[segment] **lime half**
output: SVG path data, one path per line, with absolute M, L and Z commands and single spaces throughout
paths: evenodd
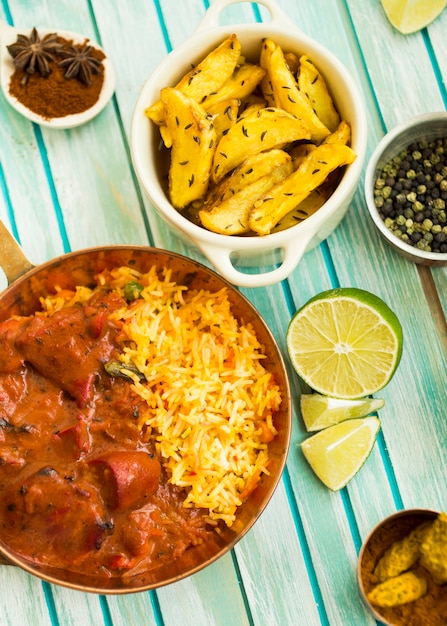
M 317 476 L 331 491 L 337 491 L 343 488 L 359 471 L 370 454 L 376 440 L 377 435 L 380 429 L 380 422 L 377 417 L 371 416 L 343 422 L 325 429 L 310 437 L 301 444 L 303 454 Z
M 329 397 L 321 395 L 317 393 L 311 394 L 302 394 L 300 399 L 301 413 L 307 431 L 311 432 L 320 430 L 339 423 L 346 420 L 367 416 L 383 407 L 385 403 L 384 399 L 374 398 L 364 398 L 356 400 L 349 400 Z
M 402 327 L 396 315 L 382 299 L 372 293 L 354 288 L 339 288 L 323 292 L 308 301 L 291 319 L 287 333 L 287 347 L 293 367 L 302 379 L 315 391 L 323 395 L 344 399 L 357 399 L 372 395 L 385 386 L 391 379 L 400 361 L 403 343 Z
M 382 0 L 382 6 L 391 24 L 403 34 L 409 34 L 418 31 L 425 27 L 441 14 L 447 4 L 447 0 Z

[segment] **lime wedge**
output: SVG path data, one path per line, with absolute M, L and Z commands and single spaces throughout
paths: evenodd
M 315 391 L 323 395 L 344 399 L 357 399 L 372 395 L 385 386 L 392 378 L 401 358 L 403 342 L 402 327 L 397 317 L 384 301 L 372 293 L 354 288 L 340 288 L 323 292 L 308 301 L 291 319 L 287 333 L 287 346 L 292 365 L 300 377 Z
M 376 440 L 377 435 L 380 429 L 380 420 L 376 417 L 371 416 L 343 422 L 325 429 L 310 437 L 300 444 L 303 454 L 317 476 L 331 491 L 337 491 L 343 488 L 359 471 L 370 454 Z
M 441 14 L 447 4 L 447 0 L 382 0 L 382 5 L 387 16 L 392 25 L 403 34 L 409 34 L 418 31 L 425 27 Z
M 381 409 L 385 403 L 384 399 L 366 398 L 355 400 L 349 400 L 329 397 L 315 393 L 311 394 L 302 394 L 300 399 L 301 413 L 306 428 L 308 432 L 318 431 L 346 420 L 363 417 Z

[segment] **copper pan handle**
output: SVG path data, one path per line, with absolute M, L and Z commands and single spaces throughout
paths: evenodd
M 13 283 L 18 278 L 30 270 L 34 268 L 34 266 L 25 255 L 17 242 L 0 219 L 0 265 L 5 274 L 9 284 Z

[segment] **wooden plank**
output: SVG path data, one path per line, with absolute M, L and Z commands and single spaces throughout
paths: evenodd
M 437 88 L 429 53 L 426 47 L 422 33 L 416 33 L 410 36 L 403 35 L 394 29 L 385 17 L 379 1 L 360 4 L 352 0 L 347 0 L 351 15 L 361 47 L 364 61 L 385 126 L 389 130 L 401 122 L 415 115 L 434 110 L 444 109 L 440 92 Z M 371 32 L 377 33 L 373 38 Z M 430 98 L 426 97 L 430 92 Z
M 176 48 L 193 35 L 205 13 L 205 9 L 203 0 L 191 0 L 187 2 L 177 4 L 176 10 L 172 10 L 172 3 L 167 0 L 160 0 L 160 18 L 167 33 L 169 38 L 169 51 Z
M 307 435 L 299 413 L 299 396 L 305 388 L 288 364 L 294 405 L 292 442 L 284 478 L 261 519 L 230 554 L 196 575 L 155 592 L 100 598 L 51 586 L 50 593 L 60 624 L 109 623 L 114 626 L 132 624 L 200 625 L 253 624 L 354 626 L 375 623 L 362 605 L 355 580 L 356 560 L 361 540 L 376 522 L 401 505 L 443 507 L 445 485 L 438 474 L 447 461 L 447 443 L 443 440 L 446 366 L 445 315 L 447 308 L 447 269 L 421 270 L 397 256 L 380 239 L 367 214 L 361 182 L 347 217 L 326 243 L 307 254 L 286 284 L 264 289 L 243 290 L 265 318 L 286 356 L 285 335 L 291 314 L 312 295 L 337 284 L 361 286 L 382 296 L 396 311 L 404 324 L 405 352 L 398 373 L 382 394 L 387 403 L 380 413 L 384 431 L 362 471 L 341 494 L 331 494 L 312 473 L 298 447 Z M 155 213 L 135 180 L 129 160 L 128 136 L 135 103 L 142 84 L 172 46 L 178 46 L 194 32 L 205 12 L 206 0 L 115 3 L 105 0 L 78 3 L 46 1 L 32 7 L 10 0 L 9 5 L 16 23 L 49 25 L 81 31 L 94 38 L 97 29 L 102 43 L 114 63 L 118 77 L 116 98 L 96 120 L 82 128 L 65 132 L 39 131 L 0 101 L 0 152 L 4 184 L 0 196 L 0 215 L 17 234 L 30 258 L 38 263 L 71 248 L 112 243 L 149 241 L 204 261 L 198 249 L 185 245 Z M 431 46 L 438 59 L 440 76 L 446 81 L 447 53 L 444 43 L 447 12 L 424 33 L 404 37 L 392 30 L 383 14 L 379 0 L 367 3 L 290 0 L 278 0 L 282 8 L 301 29 L 334 52 L 358 78 L 368 110 L 369 138 L 368 155 L 385 131 L 410 115 L 434 108 L 445 108 L 445 95 L 432 68 Z M 2 582 L 1 624 L 51 624 L 42 583 L 15 568 L 0 567 Z M 251 3 L 230 6 L 222 20 L 233 25 L 258 19 Z M 259 13 L 268 21 L 268 13 L 262 6 Z
M 230 623 L 245 626 L 249 624 L 239 582 L 236 576 L 231 555 L 228 553 L 212 565 L 188 578 L 158 590 L 157 595 L 162 613 L 164 623 L 168 626 L 176 626 L 179 622 L 179 612 L 181 612 L 181 623 L 185 626 L 194 626 L 198 624 L 206 624 L 210 626 L 225 626 Z
M 51 587 L 54 604 L 57 614 L 58 620 L 60 624 L 101 624 L 105 621 L 100 602 L 100 597 L 94 594 L 86 594 L 73 590 L 60 587 L 56 585 L 52 585 Z
M 29 625 L 33 624 L 41 626 L 51 626 L 52 622 L 49 614 L 42 583 L 40 580 L 13 566 L 0 566 L 0 621 L 3 626 Z
M 19 239 L 26 253 L 36 264 L 63 252 L 61 243 L 58 224 L 54 210 L 48 182 L 37 145 L 36 138 L 31 124 L 7 104 L 1 93 L 2 105 L 0 109 L 0 139 L 3 154 L 2 167 L 6 191 L 12 207 L 21 207 L 22 211 L 16 211 L 14 229 L 17 228 Z M 3 211 L 3 219 L 7 218 L 6 206 Z
M 150 592 L 142 592 L 142 593 L 111 596 L 107 596 L 106 603 L 112 620 L 113 626 L 140 626 L 144 623 L 144 626 L 157 626 L 158 622 L 153 612 Z
M 253 624 L 268 624 L 272 626 L 279 626 L 283 624 L 304 623 L 296 620 L 304 618 L 307 626 L 316 626 L 321 623 L 318 608 L 318 602 L 308 576 L 307 566 L 304 554 L 296 529 L 292 513 L 289 509 L 284 484 L 280 484 L 264 513 L 250 532 L 236 547 L 236 551 L 245 591 L 250 603 Z M 278 515 L 278 511 L 283 511 L 282 516 Z
M 329 244 L 340 282 L 364 287 L 378 294 L 396 311 L 404 326 L 405 350 L 398 373 L 382 394 L 394 415 L 382 423 L 388 445 L 388 452 L 397 476 L 403 500 L 408 505 L 423 503 L 441 507 L 441 496 L 438 488 L 431 478 L 436 472 L 437 460 L 433 461 L 433 449 L 443 456 L 447 453 L 440 442 L 438 433 L 442 431 L 444 394 L 438 395 L 439 383 L 446 375 L 444 351 L 436 340 L 437 334 L 416 267 L 395 254 L 379 238 L 367 214 L 363 194 L 359 193 L 350 213 L 330 240 Z M 374 71 L 373 81 L 379 107 L 386 109 L 389 118 L 390 106 L 380 103 L 393 74 L 393 84 L 389 86 L 397 102 L 411 100 L 405 110 L 411 112 L 414 98 L 415 113 L 420 113 L 427 104 L 427 99 L 422 97 L 422 92 L 435 94 L 431 105 L 436 106 L 436 80 L 432 72 L 428 71 L 429 58 L 420 34 L 405 38 L 390 30 L 377 3 L 371 3 L 362 11 L 354 1 L 350 5 L 357 33 L 366 62 Z M 402 65 L 397 68 L 386 65 L 386 60 L 397 55 L 398 47 Z M 380 135 L 380 128 L 370 119 L 371 136 L 377 141 Z M 396 289 L 396 275 L 406 292 L 406 297 L 402 299 L 402 292 Z M 377 39 L 369 36 L 372 28 L 383 35 Z M 349 257 L 344 257 L 343 252 L 349 244 L 352 251 Z M 412 403 L 408 403 L 408 388 L 412 388 Z M 408 450 L 412 450 L 412 463 L 408 467 Z M 405 428 L 405 422 L 413 424 L 411 429 Z M 416 327 L 413 322 L 416 317 L 420 321 Z M 382 77 L 378 68 L 384 68 Z M 414 363 L 419 363 L 416 373 Z

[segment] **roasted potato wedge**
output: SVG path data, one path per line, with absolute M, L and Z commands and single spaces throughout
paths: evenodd
M 282 218 L 270 232 L 278 232 L 289 228 L 303 221 L 308 217 L 316 212 L 326 201 L 329 197 L 332 191 L 330 187 L 323 184 L 313 191 L 296 207 Z
M 316 149 L 315 144 L 309 143 L 301 143 L 303 144 L 298 144 L 289 150 L 289 154 L 291 155 L 294 168 L 295 171 L 303 161 L 308 155 L 311 152 Z
M 255 93 L 251 93 L 241 101 L 240 109 L 239 112 L 239 116 L 246 112 L 246 110 L 252 107 L 259 109 L 264 108 L 268 105 L 267 104 L 263 97 Z
M 168 148 L 168 149 L 172 147 L 173 138 L 166 124 L 164 124 L 159 126 L 159 129 L 160 135 L 166 148 Z
M 274 41 L 266 37 L 262 42 L 260 54 L 260 65 L 265 71 L 265 75 L 262 80 L 260 85 L 262 94 L 266 102 L 268 107 L 275 107 L 276 103 L 273 91 L 273 86 L 268 69 L 270 65 L 270 59 L 272 52 L 276 49 L 277 45 Z
M 332 98 L 328 90 L 325 80 L 317 68 L 306 55 L 302 55 L 299 60 L 298 81 L 298 86 L 301 91 L 306 94 L 311 104 L 313 109 L 323 124 L 332 132 L 336 130 L 340 121 L 340 117 L 334 106 Z
M 218 142 L 223 134 L 224 134 L 235 124 L 238 117 L 240 101 L 236 98 L 229 99 L 231 100 L 219 102 L 207 109 L 208 113 L 213 116 L 213 120 L 216 133 L 216 138 Z
M 342 120 L 335 131 L 327 136 L 322 143 L 327 144 L 333 143 L 345 145 L 349 145 L 351 134 L 350 126 L 346 121 Z M 316 149 L 316 144 L 306 142 L 294 146 L 288 151 L 291 156 L 295 171 L 296 170 L 309 153 Z
M 256 200 L 269 191 L 272 187 L 285 179 L 292 173 L 293 169 L 290 157 L 287 161 L 275 168 L 267 175 L 244 187 L 239 191 L 218 204 L 212 210 L 200 210 L 199 217 L 203 226 L 209 230 L 220 234 L 235 235 L 239 235 L 248 232 L 249 228 L 249 218 L 250 212 Z
M 351 138 L 351 129 L 349 124 L 345 121 L 341 120 L 336 130 L 326 137 L 323 143 L 327 144 L 332 143 L 347 145 L 349 145 Z
M 261 235 L 269 234 L 279 221 L 302 202 L 310 193 L 323 183 L 330 172 L 339 167 L 353 162 L 356 156 L 353 150 L 347 146 L 336 144 L 322 144 L 310 153 L 290 176 L 282 182 L 278 184 L 256 202 L 254 207 L 250 214 L 249 225 L 250 229 Z
M 275 149 L 252 155 L 245 159 L 242 164 L 225 177 L 216 185 L 211 185 L 207 194 L 205 202 L 201 208 L 204 210 L 210 210 L 216 207 L 225 200 L 233 196 L 247 186 L 253 183 L 263 177 L 268 175 L 275 169 L 282 165 L 290 163 L 291 159 L 290 155 L 286 151 Z
M 223 83 L 219 89 L 210 92 L 201 102 L 206 110 L 218 103 L 233 98 L 237 98 L 241 100 L 249 96 L 255 89 L 265 75 L 265 71 L 260 66 L 248 63 L 244 63 L 235 69 L 234 73 Z
M 303 121 L 308 127 L 311 133 L 311 140 L 318 144 L 330 133 L 329 129 L 324 125 L 315 112 L 310 101 L 305 92 L 300 90 L 297 81 L 288 66 L 281 48 L 270 40 L 265 40 L 263 44 L 261 55 L 261 66 L 267 70 L 269 87 L 271 85 L 275 106 L 288 112 Z M 267 100 L 267 94 L 264 92 L 264 96 Z M 264 57 L 262 60 L 262 53 Z
M 207 192 L 216 142 L 216 133 L 212 119 L 197 102 L 177 89 L 173 88 L 163 88 L 161 92 L 161 101 L 164 108 L 167 128 L 173 138 L 169 174 L 169 196 L 174 207 L 180 210 L 184 208 L 189 204 L 204 197 Z
M 310 139 L 310 132 L 302 121 L 280 109 L 270 107 L 256 111 L 237 122 L 219 142 L 214 155 L 212 173 L 212 180 L 217 183 L 229 172 L 239 165 L 250 155 L 274 148 L 278 148 L 300 139 Z
M 294 76 L 298 76 L 297 75 L 299 69 L 299 65 L 300 63 L 298 55 L 297 55 L 293 52 L 284 52 L 284 57 L 286 61 L 288 67 Z
M 263 103 L 258 103 L 254 102 L 249 105 L 241 110 L 241 107 L 239 112 L 238 121 L 239 121 L 261 110 L 266 108 L 264 100 Z
M 241 45 L 236 35 L 234 34 L 225 39 L 221 44 L 210 52 L 198 65 L 185 75 L 182 78 L 177 84 L 175 88 L 187 95 L 199 103 L 209 94 L 218 90 L 233 73 L 240 58 L 241 54 Z M 145 109 L 145 115 L 159 126 L 165 124 L 165 114 L 163 105 L 161 101 L 158 101 Z

